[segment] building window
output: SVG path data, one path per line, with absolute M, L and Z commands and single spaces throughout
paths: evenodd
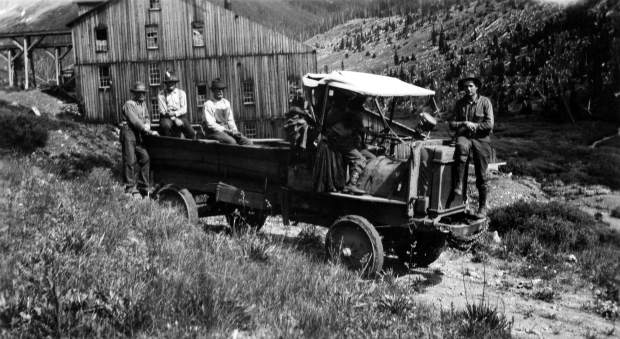
M 159 86 L 161 82 L 161 76 L 160 69 L 158 64 L 149 64 L 148 68 L 149 72 L 149 84 L 152 86 Z
M 156 25 L 148 25 L 150 26 L 146 26 L 146 41 L 147 49 L 157 49 L 159 48 L 158 41 L 158 26 Z
M 196 21 L 192 23 L 192 32 L 193 46 L 196 47 L 204 47 L 205 45 L 204 32 L 204 26 L 203 22 L 199 21 Z
M 99 88 L 102 89 L 107 89 L 111 87 L 111 79 L 110 70 L 109 66 L 100 66 L 99 69 Z
M 254 87 L 254 83 L 252 79 L 247 79 L 242 82 L 242 92 L 243 104 L 246 105 L 251 105 L 255 103 Z
M 254 122 L 244 122 L 244 135 L 249 138 L 256 138 L 257 136 L 257 132 L 256 123 Z
M 150 5 L 149 9 L 152 10 L 161 10 L 160 0 L 150 0 Z
M 197 85 L 197 92 L 196 99 L 198 108 L 199 107 L 203 107 L 208 97 L 208 85 L 203 83 Z
M 98 26 L 95 30 L 95 40 L 96 52 L 107 52 L 108 50 L 108 34 L 107 27 L 103 26 Z
M 151 120 L 154 121 L 158 121 L 160 117 L 159 112 L 159 106 L 158 97 L 159 91 L 157 87 L 152 87 L 150 88 L 149 97 L 149 105 Z

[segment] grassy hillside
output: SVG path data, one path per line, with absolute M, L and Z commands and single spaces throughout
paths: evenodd
M 316 235 L 307 231 L 294 241 L 258 234 L 247 234 L 235 237 L 209 232 L 188 224 L 175 212 L 149 200 L 134 200 L 124 195 L 122 188 L 107 169 L 96 169 L 79 178 L 64 180 L 23 157 L 5 158 L 0 161 L 0 215 L 3 221 L 0 236 L 0 336 L 44 337 L 48 336 L 91 337 L 141 336 L 152 337 L 228 337 L 237 335 L 262 338 L 287 337 L 325 338 L 360 337 L 458 337 L 469 336 L 509 337 L 510 323 L 491 306 L 472 304 L 473 310 L 436 309 L 415 301 L 416 287 L 395 284 L 393 275 L 388 272 L 382 279 L 367 281 L 337 265 L 325 263 Z

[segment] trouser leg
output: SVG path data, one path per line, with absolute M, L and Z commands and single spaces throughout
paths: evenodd
M 360 175 L 362 173 L 366 163 L 366 159 L 362 153 L 357 149 L 350 149 L 342 152 L 344 160 L 349 165 L 351 173 L 356 172 Z
M 237 144 L 237 141 L 231 136 L 227 133 L 219 131 L 212 131 L 207 133 L 206 138 L 209 139 L 216 140 L 222 143 L 229 144 Z
M 479 210 L 486 209 L 486 205 L 488 190 L 487 170 L 491 155 L 491 147 L 488 141 L 474 140 L 472 141 L 474 168 L 475 166 L 476 184 L 479 194 Z
M 140 167 L 137 183 L 138 189 L 142 191 L 148 190 L 150 179 L 149 181 L 150 169 L 150 158 L 145 148 L 141 145 L 137 145 L 135 148 L 135 153 L 137 158 L 137 162 Z
M 159 129 L 159 133 L 163 136 L 172 136 L 172 130 L 173 124 L 172 120 L 168 117 L 161 117 L 159 123 L 160 124 Z
M 471 150 L 472 144 L 471 140 L 460 135 L 457 139 L 456 144 L 454 157 L 453 178 L 453 191 L 455 195 L 463 195 L 465 180 L 464 178 L 467 166 L 467 161 Z
M 240 133 L 238 133 L 234 135 L 234 138 L 239 145 L 251 145 L 253 144 L 251 140 Z
M 188 119 L 187 119 L 184 114 L 183 116 L 176 118 L 183 122 L 182 126 L 178 127 L 185 137 L 185 138 L 190 139 L 195 139 L 196 134 L 190 123 Z
M 350 178 L 348 183 L 345 187 L 345 192 L 356 194 L 364 194 L 367 192 L 357 186 L 358 180 L 362 173 L 366 163 L 366 159 L 362 153 L 357 149 L 351 149 L 342 153 L 344 161 L 349 165 Z
M 130 191 L 135 190 L 136 183 L 135 178 L 135 174 L 136 156 L 135 152 L 136 146 L 136 140 L 135 136 L 133 132 L 130 128 L 126 127 L 122 127 L 120 133 L 120 139 L 122 151 L 122 178 L 125 185 L 125 190 L 129 192 Z

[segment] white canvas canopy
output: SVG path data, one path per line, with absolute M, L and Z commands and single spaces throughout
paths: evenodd
M 364 95 L 370 96 L 389 97 L 414 96 L 426 96 L 435 95 L 434 91 L 413 85 L 392 77 L 367 73 L 348 71 L 335 71 L 328 74 L 315 74 L 309 73 L 304 76 L 302 80 L 305 87 L 316 87 L 320 85 L 327 85 L 333 87 L 351 91 Z

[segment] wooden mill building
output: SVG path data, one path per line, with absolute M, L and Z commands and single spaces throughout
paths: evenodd
M 288 110 L 290 93 L 301 84 L 301 76 L 308 72 L 316 72 L 317 65 L 316 52 L 308 46 L 238 15 L 227 8 L 218 6 L 205 0 L 111 0 L 106 2 L 88 1 L 80 2 L 79 16 L 69 24 L 72 31 L 78 96 L 82 102 L 87 121 L 116 122 L 120 120 L 122 104 L 131 96 L 129 88 L 137 79 L 144 82 L 151 88 L 147 98 L 153 120 L 157 120 L 157 92 L 163 88 L 163 76 L 166 71 L 173 71 L 180 79 L 178 87 L 186 91 L 190 121 L 201 123 L 204 103 L 210 95 L 210 82 L 219 77 L 229 85 L 225 95 L 231 102 L 240 130 L 250 137 L 281 137 L 283 114 Z

